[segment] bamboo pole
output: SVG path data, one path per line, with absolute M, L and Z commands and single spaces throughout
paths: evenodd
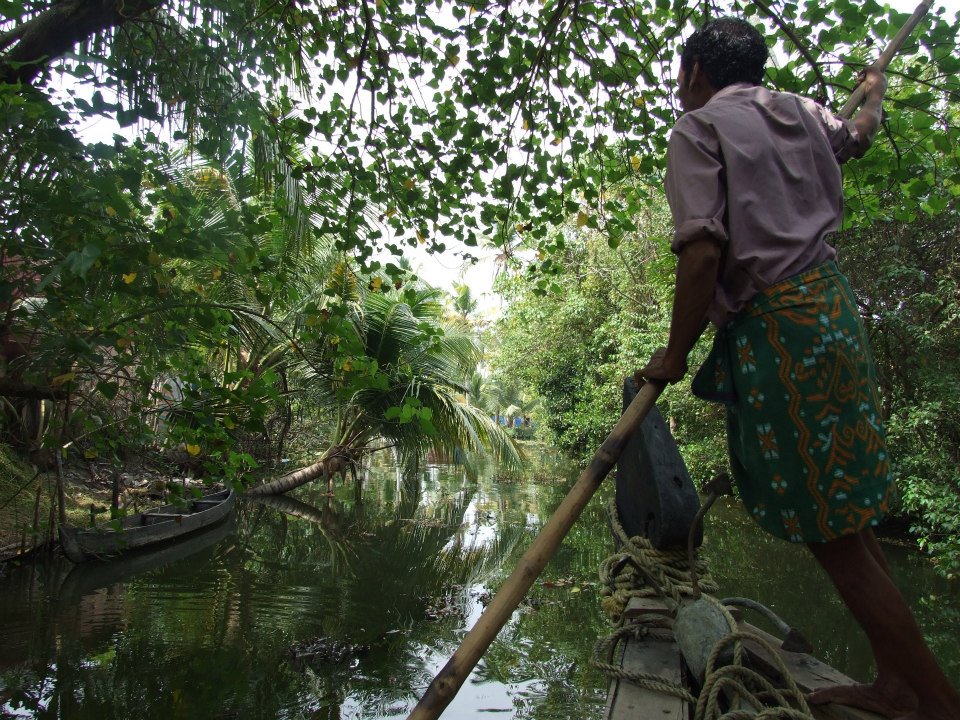
M 441 714 L 539 575 L 619 457 L 627 441 L 651 409 L 662 391 L 665 384 L 651 381 L 643 386 L 548 522 L 447 663 L 431 683 L 426 692 L 409 716 L 407 720 L 433 720 Z
M 885 72 L 890 62 L 900 49 L 905 41 L 932 6 L 934 0 L 922 0 L 911 16 L 872 66 L 880 72 Z M 855 110 L 863 103 L 865 93 L 864 88 L 861 83 L 854 90 L 839 112 L 842 117 L 850 118 Z

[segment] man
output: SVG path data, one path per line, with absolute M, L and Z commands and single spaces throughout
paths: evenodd
M 833 261 L 836 251 L 826 242 L 842 221 L 841 162 L 866 152 L 879 126 L 886 79 L 871 69 L 864 74 L 866 101 L 852 122 L 834 116 L 809 100 L 760 88 L 767 56 L 765 40 L 749 23 L 724 17 L 697 30 L 683 48 L 677 96 L 685 113 L 671 132 L 665 189 L 676 226 L 672 249 L 679 256 L 669 341 L 639 373 L 647 378 L 677 383 L 687 372 L 686 357 L 710 320 L 719 328 L 713 350 L 693 382 L 695 395 L 727 404 L 730 462 L 745 506 L 764 529 L 788 540 L 807 544 L 870 639 L 878 671 L 876 682 L 813 693 L 811 703 L 840 702 L 897 718 L 944 720 L 960 718 L 960 696 L 943 675 L 893 581 L 871 528 L 886 511 L 892 487 L 872 363 L 853 295 Z

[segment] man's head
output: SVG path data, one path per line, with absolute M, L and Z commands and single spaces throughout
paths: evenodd
M 749 23 L 738 18 L 724 17 L 709 22 L 692 34 L 685 43 L 681 56 L 680 85 L 679 96 L 684 109 L 691 110 L 701 106 L 715 92 L 733 83 L 744 82 L 756 85 L 762 81 L 768 50 L 763 36 Z

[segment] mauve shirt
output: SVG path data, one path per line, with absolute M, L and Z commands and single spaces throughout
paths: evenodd
M 690 240 L 706 236 L 717 239 L 724 251 L 717 291 L 707 317 L 719 327 L 729 321 L 756 293 L 777 282 L 835 257 L 836 252 L 826 240 L 840 226 L 843 213 L 842 179 L 839 164 L 849 158 L 859 142 L 853 122 L 835 116 L 811 100 L 738 82 L 720 90 L 700 109 L 683 114 L 674 127 L 669 140 L 665 187 L 675 226 L 672 250 L 678 254 Z

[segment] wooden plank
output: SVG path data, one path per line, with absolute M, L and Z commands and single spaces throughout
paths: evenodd
M 800 689 L 806 693 L 819 689 L 841 685 L 851 684 L 856 682 L 841 672 L 812 656 L 804 653 L 789 652 L 780 648 L 781 640 L 748 623 L 739 622 L 739 629 L 761 637 L 776 649 L 777 654 Z M 882 716 L 869 712 L 832 703 L 824 706 L 810 706 L 817 720 L 885 720 Z M 744 645 L 751 662 L 756 669 L 773 678 L 778 676 L 775 664 L 768 649 L 759 643 L 747 641 Z
M 608 694 L 607 720 L 687 720 L 691 717 L 689 705 L 680 698 L 640 687 L 628 680 L 613 679 Z M 621 657 L 615 659 L 625 670 L 656 675 L 662 678 L 665 682 L 680 683 L 683 679 L 682 661 L 677 644 L 645 638 L 641 640 L 630 639 L 622 646 Z
M 624 612 L 624 618 L 629 619 L 633 619 L 645 614 L 650 614 L 672 616 L 672 611 L 661 598 L 657 597 L 641 598 L 643 597 L 631 597 Z
M 612 680 L 608 694 L 607 720 L 690 720 L 692 709 L 685 702 L 672 696 L 641 688 L 626 680 Z M 738 622 L 739 629 L 759 636 L 772 646 L 800 689 L 806 693 L 823 688 L 854 683 L 852 678 L 810 655 L 786 651 L 780 648 L 781 640 L 748 623 Z M 623 645 L 619 657 L 615 659 L 626 670 L 660 675 L 665 681 L 677 683 L 683 678 L 682 659 L 676 644 L 645 639 L 640 641 L 630 640 Z M 836 704 L 810 707 L 816 720 L 885 720 L 881 715 Z M 774 679 L 779 675 L 768 649 L 761 644 L 747 641 L 745 645 L 752 667 Z M 660 598 L 631 598 L 625 611 L 625 617 L 634 618 L 645 614 L 658 615 L 670 615 L 670 610 Z

